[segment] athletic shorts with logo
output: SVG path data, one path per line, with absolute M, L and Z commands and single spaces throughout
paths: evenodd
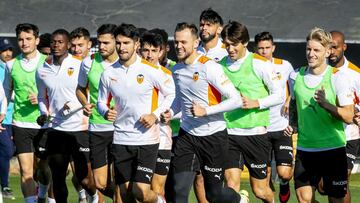
M 269 132 L 267 133 L 269 141 L 271 142 L 271 152 L 274 152 L 276 164 L 278 166 L 290 166 L 290 168 L 293 164 L 294 157 L 293 156 L 293 148 L 292 137 L 286 136 L 284 135 L 284 131 L 277 131 L 275 132 Z M 274 159 L 271 157 L 272 153 L 270 153 L 270 161 Z
M 228 135 L 229 141 L 229 147 L 228 147 L 226 167 L 227 169 L 234 168 L 240 168 L 242 171 L 244 168 L 244 164 L 248 169 L 251 177 L 259 179 L 265 179 L 267 175 L 267 169 L 271 145 L 266 133 L 261 135 L 242 136 L 238 135 Z
M 171 158 L 172 154 L 171 150 L 158 150 L 158 154 L 156 160 L 156 162 L 155 173 L 159 175 L 163 175 L 164 176 L 168 174 L 170 167 Z
M 96 169 L 104 166 L 112 162 L 111 147 L 112 145 L 114 132 L 112 131 L 101 131 L 103 132 L 97 131 L 89 131 L 89 137 L 90 155 L 90 159 L 92 167 L 92 169 Z
M 120 185 L 129 181 L 132 182 L 136 182 L 150 184 L 151 182 L 154 171 L 156 164 L 156 159 L 158 154 L 158 150 L 159 144 L 147 145 L 127 145 L 113 144 L 112 146 L 111 153 L 114 159 L 115 179 L 116 184 Z
M 347 162 L 347 166 L 349 170 L 352 170 L 354 166 L 354 163 L 356 159 L 358 151 L 359 151 L 360 139 L 355 139 L 357 140 L 353 140 L 347 141 L 346 148 Z
M 320 180 L 323 179 L 323 189 L 326 194 L 331 197 L 340 198 L 344 197 L 346 193 L 347 189 L 347 164 L 346 151 L 345 147 L 338 148 L 324 151 L 314 152 L 308 152 L 300 150 L 297 150 L 296 156 L 294 176 L 295 184 L 295 189 L 305 186 L 312 186 L 317 187 Z
M 15 144 L 16 150 L 16 154 L 27 153 L 29 153 L 34 152 L 37 157 L 41 159 L 46 159 L 45 145 L 46 141 L 45 129 L 39 129 L 25 128 L 14 126 L 12 126 L 13 134 L 13 139 Z

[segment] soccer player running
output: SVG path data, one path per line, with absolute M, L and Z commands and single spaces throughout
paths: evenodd
M 37 118 L 40 114 L 38 107 L 37 93 L 38 93 L 35 82 L 35 74 L 37 69 L 42 66 L 46 58 L 46 56 L 37 51 L 37 46 L 39 42 L 39 30 L 37 26 L 32 24 L 25 23 L 17 25 L 15 29 L 19 48 L 21 52 L 17 57 L 6 64 L 4 84 L 4 90 L 8 101 L 10 101 L 14 90 L 13 134 L 13 138 L 16 147 L 16 151 L 20 167 L 21 181 L 21 189 L 26 203 L 40 202 L 45 201 L 47 191 L 51 175 L 47 164 L 45 152 L 42 147 L 39 147 L 39 143 L 43 135 L 43 131 L 36 121 Z M 34 162 L 34 151 L 36 156 L 40 160 L 38 165 L 39 169 L 38 181 L 39 180 L 39 186 L 38 201 L 36 195 L 36 183 L 34 180 L 34 172 L 33 168 Z
M 290 74 L 293 70 L 292 65 L 286 60 L 272 57 L 275 50 L 275 45 L 273 41 L 273 36 L 268 32 L 263 32 L 255 35 L 255 42 L 256 52 L 270 61 L 273 65 L 273 69 L 276 75 L 274 76 L 279 79 L 283 98 L 283 103 L 270 107 L 270 124 L 267 128 L 268 133 L 268 137 L 271 143 L 271 147 L 270 162 L 272 158 L 273 153 L 276 164 L 276 170 L 280 180 L 280 186 L 279 199 L 281 203 L 287 202 L 290 197 L 290 190 L 289 181 L 292 177 L 293 173 L 293 153 L 292 140 L 291 136 L 285 136 L 284 131 L 289 124 L 288 117 L 284 104 L 289 96 L 288 81 Z M 271 164 L 268 167 L 268 180 L 271 181 Z
M 153 172 L 155 168 L 159 145 L 159 136 L 160 132 L 158 121 L 161 112 L 169 108 L 175 96 L 175 91 L 173 87 L 173 83 L 164 72 L 157 67 L 146 61 L 136 54 L 136 50 L 140 46 L 138 29 L 134 25 L 128 24 L 121 24 L 115 31 L 116 47 L 119 57 L 120 66 L 105 70 L 102 75 L 100 80 L 98 101 L 97 106 L 100 114 L 104 116 L 107 120 L 114 122 L 115 129 L 112 150 L 112 154 L 114 158 L 115 178 L 116 184 L 120 186 L 121 196 L 123 202 L 128 202 L 134 199 L 141 202 L 165 202 L 162 196 L 151 189 L 151 180 L 153 176 Z M 108 105 L 108 100 L 110 93 L 115 101 L 115 108 L 111 109 Z M 158 91 L 164 96 L 164 100 L 160 105 L 158 102 Z
M 81 59 L 68 53 L 69 45 L 69 33 L 63 29 L 58 29 L 52 33 L 51 44 L 52 58 L 46 61 L 43 66 L 38 69 L 36 75 L 36 81 L 39 92 L 38 96 L 40 113 L 39 122 L 49 122 L 49 128 L 46 133 L 47 139 L 45 148 L 48 154 L 49 165 L 51 169 L 55 199 L 57 203 L 67 202 L 68 190 L 65 182 L 67 169 L 70 161 L 70 156 L 74 160 L 75 173 L 82 187 L 87 191 L 90 196 L 92 203 L 98 202 L 98 198 L 92 174 L 89 158 L 89 136 L 86 131 L 87 127 L 87 120 L 83 114 L 82 106 L 78 100 L 75 93 L 78 82 L 78 76 L 80 69 Z
M 352 90 L 355 95 L 355 112 L 359 112 L 359 106 L 360 86 L 360 68 L 352 63 L 343 55 L 347 48 L 345 41 L 345 37 L 343 33 L 339 31 L 331 31 L 332 40 L 332 44 L 331 51 L 329 58 L 329 65 L 334 67 L 341 71 L 344 71 L 347 75 L 346 81 L 350 81 L 352 86 Z M 345 127 L 346 142 L 347 141 L 346 147 L 348 179 L 348 183 L 347 192 L 345 198 L 345 203 L 351 203 L 351 197 L 349 187 L 349 183 L 351 174 L 359 147 L 360 141 L 359 127 L 355 124 L 350 124 Z
M 162 114 L 164 120 L 166 121 L 181 111 L 181 128 L 176 142 L 174 148 L 174 157 L 173 162 L 174 172 L 175 202 L 188 202 L 188 197 L 190 189 L 196 174 L 196 170 L 198 167 L 203 173 L 207 201 L 213 202 L 247 202 L 247 197 L 241 196 L 234 190 L 227 187 L 223 187 L 224 173 L 224 161 L 223 156 L 227 150 L 227 135 L 223 112 L 235 109 L 242 105 L 240 97 L 235 88 L 224 73 L 221 66 L 207 57 L 197 53 L 196 49 L 199 45 L 198 34 L 198 30 L 194 24 L 190 24 L 185 23 L 178 23 L 175 29 L 175 45 L 177 56 L 180 62 L 173 67 L 173 76 L 176 87 L 176 97 L 170 109 Z M 221 101 L 222 96 L 228 99 Z
M 290 103 L 290 110 L 298 113 L 294 115 L 290 114 L 290 120 L 292 125 L 297 123 L 298 135 L 298 139 L 295 166 L 294 175 L 296 194 L 299 202 L 312 202 L 315 190 L 322 178 L 324 191 L 328 196 L 328 202 L 344 202 L 344 198 L 347 190 L 347 171 L 346 140 L 343 123 L 351 123 L 354 115 L 353 94 L 351 90 L 351 85 L 348 81 L 347 74 L 332 67 L 327 64 L 327 59 L 331 53 L 332 41 L 331 34 L 319 28 L 315 28 L 311 30 L 306 39 L 306 50 L 307 66 L 300 68 L 299 72 L 295 72 L 291 73 L 290 78 L 292 96 L 295 100 Z M 291 129 L 287 133 L 291 134 Z M 291 118 L 297 118 L 295 121 Z
M 90 154 L 90 158 L 96 186 L 99 191 L 109 197 L 113 199 L 114 192 L 111 186 L 111 177 L 109 165 L 112 161 L 111 154 L 111 147 L 113 140 L 114 127 L 112 122 L 105 120 L 99 113 L 96 107 L 96 105 L 98 98 L 98 89 L 101 75 L 104 70 L 120 66 L 118 61 L 119 57 L 116 51 L 114 32 L 117 26 L 113 24 L 102 24 L 97 31 L 97 39 L 99 48 L 99 52 L 85 58 L 81 65 L 76 92 L 77 97 L 84 108 L 84 114 L 89 117 L 89 130 Z M 90 100 L 88 101 L 88 94 L 90 94 Z M 88 87 L 89 93 L 87 90 Z
M 229 136 L 229 147 L 225 175 L 226 181 L 228 186 L 238 190 L 240 189 L 240 178 L 244 163 L 249 170 L 251 187 L 256 197 L 265 202 L 274 202 L 274 197 L 267 180 L 267 167 L 271 144 L 268 139 L 267 130 L 270 121 L 268 108 L 279 104 L 283 101 L 278 80 L 275 76 L 271 62 L 265 58 L 257 54 L 252 53 L 247 50 L 247 46 L 249 41 L 249 34 L 245 25 L 235 21 L 231 21 L 224 28 L 221 34 L 222 39 L 229 54 L 220 61 L 224 68 L 225 73 L 236 87 L 239 95 L 241 94 L 243 103 L 242 107 L 230 112 L 226 112 L 224 115 L 227 125 L 227 129 Z

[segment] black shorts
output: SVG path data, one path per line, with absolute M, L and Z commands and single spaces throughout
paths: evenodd
M 46 148 L 48 155 L 62 154 L 67 155 L 71 155 L 73 161 L 77 164 L 85 164 L 90 162 L 89 155 L 90 155 L 89 140 L 89 135 L 87 131 L 77 131 L 73 132 L 61 131 L 53 129 L 48 129 L 45 133 L 47 137 Z
M 29 153 L 34 152 L 37 157 L 41 159 L 46 159 L 45 145 L 46 141 L 46 135 L 44 135 L 45 129 L 39 129 L 25 128 L 14 126 L 12 126 L 13 134 L 13 139 L 15 144 L 16 150 L 16 154 L 27 153 Z
M 251 177 L 259 179 L 265 179 L 267 175 L 267 169 L 270 151 L 271 145 L 268 138 L 266 133 L 262 135 L 241 136 L 237 135 L 229 135 L 229 147 L 226 160 L 227 160 L 226 165 L 226 169 L 235 168 L 239 168 L 243 170 L 244 163 L 249 171 Z
M 182 129 L 180 129 L 178 138 L 174 147 L 174 156 L 173 161 L 174 173 L 177 173 L 187 171 L 197 171 L 200 164 L 200 168 L 205 181 L 210 184 L 222 184 L 224 177 L 224 166 L 225 162 L 224 157 L 227 151 L 227 145 L 228 143 L 226 130 L 221 131 L 207 136 L 194 136 L 186 132 Z
M 171 154 L 172 156 L 171 150 L 159 150 L 158 153 L 156 161 L 155 173 L 159 175 L 163 175 L 164 176 L 168 174 L 171 160 Z
M 346 150 L 345 147 L 324 151 L 316 152 L 308 152 L 297 150 L 296 157 L 294 176 L 295 184 L 295 189 L 305 186 L 310 186 L 317 187 L 320 180 L 323 179 L 323 189 L 328 196 L 337 198 L 341 198 L 345 196 L 347 189 L 347 167 Z
M 90 155 L 90 159 L 92 167 L 92 169 L 96 169 L 104 166 L 112 162 L 111 149 L 113 138 L 114 132 L 112 131 L 96 132 L 98 131 L 89 131 L 89 137 Z
M 356 159 L 357 155 L 359 149 L 360 139 L 355 139 L 357 140 L 353 140 L 347 141 L 346 148 L 347 162 L 347 166 L 349 170 L 352 170 L 354 166 L 354 163 Z
M 293 148 L 292 137 L 286 136 L 284 135 L 284 131 L 278 131 L 274 132 L 268 132 L 268 138 L 271 143 L 271 152 L 270 154 L 271 156 L 273 151 L 274 153 L 276 164 L 278 166 L 290 166 L 290 168 L 293 164 L 294 157 L 293 156 Z M 272 157 L 270 157 L 270 162 L 272 159 Z
M 112 147 L 111 152 L 114 159 L 115 177 L 115 181 L 117 185 L 123 184 L 129 181 L 150 184 L 154 172 L 158 150 L 159 144 L 147 145 L 137 145 L 139 146 L 113 144 Z

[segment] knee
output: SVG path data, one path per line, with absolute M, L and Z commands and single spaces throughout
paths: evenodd
M 134 184 L 132 188 L 132 192 L 136 200 L 142 202 L 147 202 L 145 198 L 149 196 L 148 193 L 150 192 L 150 188 L 142 187 L 138 186 L 140 185 Z
M 296 193 L 298 201 L 298 202 L 305 203 L 311 203 L 313 198 L 313 194 L 311 193 L 299 191 L 297 189 Z
M 280 170 L 279 169 L 278 174 L 279 178 L 285 181 L 287 181 L 291 180 L 291 179 L 293 175 L 292 168 L 288 168 L 290 169 Z
M 99 178 L 95 177 L 95 185 L 98 190 L 105 190 L 107 186 L 107 181 L 101 178 Z
M 267 191 L 265 187 L 261 187 L 257 186 L 258 187 L 254 187 L 253 190 L 254 195 L 258 198 L 263 200 L 266 199 Z

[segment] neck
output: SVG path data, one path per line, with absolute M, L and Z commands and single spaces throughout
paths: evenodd
M 134 63 L 135 63 L 136 59 L 137 59 L 137 55 L 136 52 L 134 52 L 130 59 L 126 61 L 121 61 L 120 59 L 120 62 L 123 66 L 128 67 Z
M 216 47 L 219 38 L 216 36 L 216 37 L 209 41 L 205 43 L 203 41 L 203 45 L 206 51 L 207 51 L 212 48 Z
M 109 56 L 105 58 L 103 56 L 103 60 L 109 63 L 113 63 L 114 62 L 118 59 L 118 55 L 117 52 L 112 53 L 110 56 Z
M 314 75 L 319 75 L 323 73 L 326 69 L 327 68 L 327 64 L 325 63 L 323 63 L 323 64 L 317 67 L 314 67 L 309 69 L 309 73 L 310 73 Z
M 60 56 L 54 56 L 53 59 L 54 59 L 53 63 L 56 65 L 61 65 L 63 61 L 68 55 L 67 51 L 66 53 Z
M 199 55 L 195 50 L 194 50 L 192 54 L 183 61 L 184 63 L 188 65 L 193 63 L 195 60 Z
M 338 68 L 344 65 L 345 61 L 345 59 L 343 56 L 336 64 L 332 64 L 332 66 Z
M 37 53 L 37 51 L 35 50 L 32 52 L 27 54 L 23 53 L 23 57 L 27 59 L 28 60 L 29 60 L 36 57 Z

